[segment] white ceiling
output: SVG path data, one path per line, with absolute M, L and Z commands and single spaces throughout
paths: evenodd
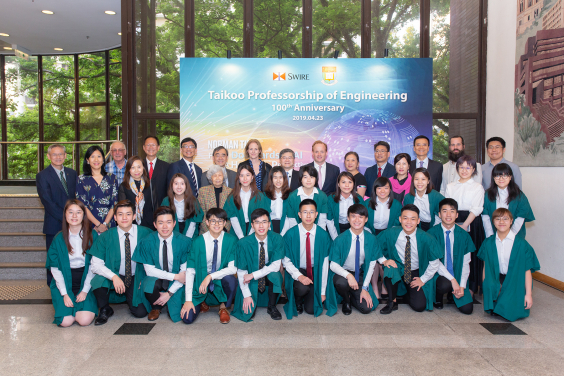
M 118 34 L 121 30 L 121 0 L 0 0 L 0 33 L 8 33 L 9 37 L 0 36 L 0 46 L 5 45 L 2 41 L 10 45 L 16 44 L 29 50 L 34 54 L 61 54 L 97 51 L 120 47 L 122 38 Z M 13 54 L 13 51 L 7 51 L 0 47 L 0 54 Z M 44 15 L 41 10 L 48 10 L 53 11 L 54 15 Z M 116 15 L 108 15 L 103 12 L 107 10 L 115 11 Z M 54 48 L 63 48 L 63 52 L 54 51 Z

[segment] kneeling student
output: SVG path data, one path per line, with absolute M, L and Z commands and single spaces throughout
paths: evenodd
M 210 305 L 220 305 L 219 314 L 221 324 L 226 324 L 230 322 L 230 316 L 227 309 L 231 307 L 235 294 L 237 282 L 235 277 L 236 269 L 234 262 L 237 237 L 223 231 L 228 218 L 225 210 L 218 208 L 212 208 L 207 211 L 205 218 L 205 223 L 209 231 L 198 237 L 193 241 L 186 267 L 186 300 L 181 311 L 182 321 L 187 324 L 193 324 L 200 312 L 207 312 Z
M 368 212 L 365 206 L 361 204 L 354 204 L 347 209 L 347 215 L 351 228 L 341 234 L 334 240 L 329 256 L 331 272 L 329 276 L 330 285 L 327 292 L 327 315 L 331 316 L 336 313 L 338 304 L 336 293 L 342 298 L 342 313 L 349 316 L 352 312 L 351 304 L 362 314 L 367 314 L 376 309 L 378 302 L 370 283 L 377 259 L 383 259 L 381 250 L 374 236 L 368 231 L 364 229 L 368 219 Z
M 532 272 L 540 270 L 540 265 L 534 250 L 525 239 L 511 231 L 511 226 L 514 218 L 509 210 L 504 208 L 500 208 L 493 212 L 492 219 L 497 232 L 495 236 L 491 236 L 484 241 L 478 253 L 477 257 L 484 261 L 483 282 L 483 302 L 485 311 L 501 316 L 510 321 L 514 321 L 520 318 L 528 317 L 533 304 L 532 293 Z
M 434 287 L 432 283 L 426 283 L 432 280 L 440 265 L 441 251 L 434 239 L 423 231 L 417 229 L 419 222 L 419 209 L 414 204 L 408 204 L 402 208 L 399 220 L 401 225 L 384 231 L 378 235 L 378 240 L 383 249 L 384 256 L 383 261 L 379 260 L 384 266 L 384 280 L 388 293 L 388 303 L 379 313 L 388 314 L 399 308 L 395 296 L 407 294 L 410 307 L 417 312 L 433 309 Z
M 94 325 L 104 325 L 114 312 L 108 303 L 121 303 L 126 302 L 132 315 L 138 318 L 147 317 L 148 309 L 144 304 L 144 296 L 138 288 L 139 282 L 136 278 L 136 263 L 131 260 L 139 241 L 153 232 L 148 228 L 134 224 L 135 206 L 130 200 L 121 200 L 114 208 L 114 218 L 118 227 L 113 227 L 101 234 L 88 252 L 92 257 L 92 270 L 96 275 L 92 280 L 91 285 L 100 311 Z
M 267 312 L 273 320 L 280 320 L 282 316 L 276 307 L 277 300 L 282 290 L 282 277 L 280 271 L 281 261 L 284 256 L 284 240 L 279 234 L 268 230 L 270 226 L 270 218 L 267 210 L 259 208 L 252 212 L 250 220 L 254 233 L 240 240 L 237 245 L 235 265 L 237 269 L 239 284 L 232 315 L 242 321 L 249 322 L 255 314 L 257 306 L 268 307 Z
M 311 315 L 319 316 L 323 311 L 323 303 L 326 297 L 326 292 L 329 264 L 328 256 L 332 241 L 328 233 L 314 223 L 318 214 L 316 201 L 310 199 L 306 199 L 300 202 L 298 214 L 301 220 L 300 224 L 291 228 L 284 236 L 286 248 L 285 257 L 282 262 L 287 274 L 285 280 L 288 302 L 284 307 L 287 319 L 291 319 L 304 311 Z
M 175 226 L 174 211 L 168 207 L 159 207 L 154 214 L 154 226 L 158 230 L 141 240 L 133 256 L 133 261 L 143 264 L 143 269 L 138 268 L 140 287 L 151 307 L 148 317 L 149 321 L 157 320 L 164 305 L 168 305 L 168 313 L 173 322 L 181 321 L 180 313 L 184 291 L 186 261 L 191 244 L 191 239 L 173 230 Z
M 441 250 L 444 250 L 438 270 L 438 276 L 432 280 L 435 286 L 435 300 L 434 307 L 438 309 L 443 309 L 443 297 L 445 293 L 452 293 L 456 305 L 461 313 L 470 314 L 473 312 L 473 299 L 471 294 L 467 287 L 467 283 L 470 271 L 471 253 L 475 251 L 474 243 L 468 233 L 455 223 L 458 216 L 458 205 L 455 200 L 448 198 L 440 201 L 438 215 L 441 220 L 441 225 L 434 226 L 426 233 L 434 238 Z

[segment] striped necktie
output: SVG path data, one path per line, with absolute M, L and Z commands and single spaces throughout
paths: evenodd
M 192 167 L 192 163 L 189 163 L 188 165 L 190 173 L 190 177 L 191 183 L 194 188 L 193 192 L 195 197 L 199 196 L 198 195 L 198 190 L 197 181 L 195 175 L 194 170 Z
M 64 172 L 62 171 L 60 171 L 60 174 L 61 182 L 65 191 L 66 195 L 69 196 L 68 188 L 66 180 L 64 176 Z
M 406 235 L 407 242 L 406 242 L 404 258 L 404 272 L 403 279 L 406 284 L 410 284 L 411 282 L 411 250 L 410 237 Z

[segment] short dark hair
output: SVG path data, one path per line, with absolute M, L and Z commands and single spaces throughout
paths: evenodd
M 487 140 L 486 143 L 486 148 L 488 147 L 491 142 L 500 142 L 500 143 L 502 146 L 502 148 L 506 148 L 506 143 L 504 139 L 496 136 L 497 137 L 492 137 Z
M 223 219 L 224 221 L 228 221 L 228 216 L 226 211 L 224 209 L 220 208 L 210 208 L 206 213 L 205 218 L 206 220 L 210 220 L 212 216 L 214 216 L 219 219 Z
M 303 178 L 304 173 L 308 173 L 310 176 L 315 178 L 316 180 L 316 185 L 318 182 L 318 173 L 316 169 L 311 165 L 304 165 L 300 167 L 299 175 L 300 185 Z
M 152 138 L 156 140 L 158 146 L 160 146 L 160 141 L 158 137 L 153 135 L 149 135 L 144 138 L 143 145 L 145 144 L 148 139 Z
M 116 215 L 119 208 L 131 208 L 134 214 L 136 213 L 136 209 L 135 206 L 130 200 L 126 199 L 124 200 L 118 201 L 116 205 L 114 207 L 114 215 Z
M 430 145 L 430 141 L 428 137 L 423 135 L 420 135 L 416 137 L 413 142 L 413 146 L 415 146 L 417 140 L 420 139 L 424 139 L 426 140 L 428 145 Z
M 262 208 L 256 208 L 251 214 L 251 222 L 253 222 L 257 219 L 261 217 L 266 215 L 269 221 L 270 221 L 270 216 L 268 211 Z
M 461 138 L 462 145 L 465 145 L 464 138 L 460 135 L 454 135 L 449 137 L 449 146 L 451 141 L 451 140 L 455 138 Z
M 401 212 L 402 213 L 405 211 L 411 211 L 416 212 L 418 216 L 420 215 L 420 211 L 418 207 L 416 205 L 412 204 L 406 204 L 406 205 L 402 207 Z
M 171 215 L 174 221 L 175 215 L 175 213 L 170 207 L 166 206 L 159 206 L 155 211 L 153 215 L 153 221 L 156 222 L 157 222 L 158 217 L 164 215 Z
M 385 146 L 387 150 L 387 152 L 390 152 L 390 146 L 388 142 L 382 141 L 380 141 L 374 145 L 374 152 L 378 146 Z
M 409 154 L 405 153 L 398 153 L 394 158 L 394 166 L 402 159 L 406 159 L 408 166 L 411 162 L 411 157 Z
M 451 198 L 446 198 L 442 200 L 441 200 L 439 204 L 439 211 L 443 209 L 441 208 L 444 206 L 450 206 L 453 208 L 458 212 L 458 205 L 457 201 Z
M 90 164 L 89 165 L 88 160 L 92 155 L 93 153 L 97 151 L 101 153 L 102 159 L 101 173 L 104 177 L 107 173 L 105 167 L 106 166 L 105 155 L 101 147 L 96 145 L 93 145 L 88 148 L 85 154 L 83 162 L 83 174 L 87 176 L 91 176 L 92 172 Z
M 352 214 L 357 214 L 366 217 L 368 217 L 368 211 L 366 207 L 364 205 L 360 204 L 354 204 L 350 206 L 347 211 L 347 217 Z
M 197 150 L 197 145 L 196 141 L 192 138 L 191 137 L 187 137 L 183 139 L 182 140 L 180 144 L 180 146 L 181 148 L 184 143 L 192 142 Z
M 475 169 L 472 175 L 473 176 L 477 174 L 477 163 L 475 159 L 471 156 L 466 154 L 459 158 L 456 163 L 456 167 L 457 173 L 459 168 L 463 163 L 466 163 Z
M 308 205 L 313 205 L 317 212 L 317 203 L 312 199 L 305 199 L 301 201 L 299 205 L 299 209 L 301 212 L 302 207 Z
M 223 146 L 219 146 L 217 147 L 213 150 L 212 155 L 213 156 L 219 151 L 223 149 L 223 151 L 224 149 L 227 155 L 229 154 L 229 153 L 227 149 Z

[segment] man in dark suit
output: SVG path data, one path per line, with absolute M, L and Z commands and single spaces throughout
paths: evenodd
M 317 188 L 321 187 L 321 190 L 328 196 L 336 191 L 337 178 L 340 173 L 339 167 L 326 162 L 328 148 L 324 142 L 317 140 L 312 144 L 312 154 L 314 161 L 306 165 L 314 166 L 318 173 L 318 179 L 316 185 Z
M 393 177 L 396 172 L 394 166 L 388 162 L 390 155 L 390 144 L 384 141 L 380 141 L 374 145 L 374 155 L 376 164 L 366 169 L 365 173 L 365 177 L 367 182 L 367 189 L 365 195 L 371 197 L 372 197 L 373 193 L 373 185 L 376 179 L 382 176 L 389 178 Z
M 170 164 L 157 158 L 157 154 L 160 149 L 160 142 L 157 136 L 150 135 L 145 137 L 143 147 L 143 149 L 146 155 L 146 159 L 143 160 L 143 164 L 149 177 L 152 191 L 156 193 L 154 200 L 154 207 L 155 209 L 160 206 L 163 200 L 167 196 L 168 186 L 167 174 Z
M 421 167 L 426 168 L 431 176 L 431 180 L 433 184 L 433 189 L 440 191 L 442 181 L 443 165 L 440 163 L 428 158 L 430 143 L 429 139 L 423 135 L 419 135 L 414 139 L 413 148 L 417 158 L 411 161 L 409 171 L 412 176 L 415 169 Z
M 294 169 L 295 163 L 295 152 L 292 150 L 287 148 L 280 151 L 280 163 L 287 175 L 289 182 L 290 191 L 296 190 L 300 185 L 299 176 L 299 172 Z
M 43 232 L 46 238 L 46 249 L 49 249 L 54 237 L 62 228 L 62 222 L 64 214 L 64 208 L 67 200 L 76 196 L 76 187 L 77 175 L 75 171 L 69 168 L 63 166 L 66 156 L 66 151 L 64 145 L 54 144 L 48 148 L 47 156 L 52 164 L 36 175 L 36 184 L 39 197 L 44 207 L 44 219 Z M 47 283 L 49 286 L 52 278 L 50 271 L 47 271 Z
M 213 151 L 213 164 L 221 167 L 224 169 L 225 181 L 224 183 L 230 188 L 234 189 L 235 182 L 238 174 L 234 171 L 226 168 L 226 165 L 228 161 L 228 150 L 222 146 L 217 146 Z M 207 180 L 207 170 L 202 175 L 202 187 L 212 184 Z
M 195 140 L 189 137 L 186 137 L 181 142 L 181 147 L 182 159 L 171 164 L 168 172 L 167 179 L 169 184 L 174 174 L 180 173 L 186 176 L 190 184 L 190 186 L 195 197 L 198 197 L 198 190 L 202 185 L 202 169 L 193 162 L 197 154 L 197 144 Z

